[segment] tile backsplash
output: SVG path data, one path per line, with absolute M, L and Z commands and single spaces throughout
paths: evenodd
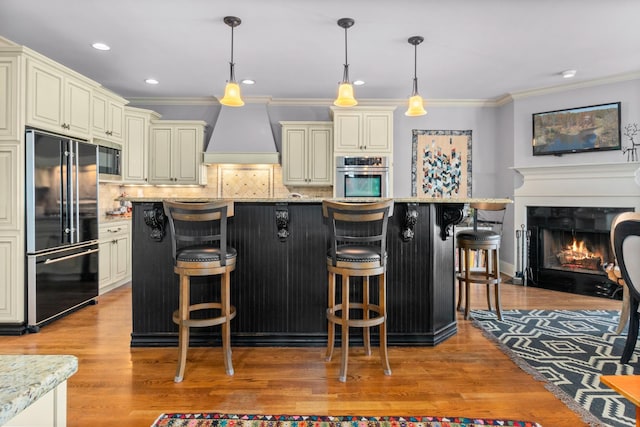
M 280 165 L 223 165 L 207 165 L 207 186 L 133 186 L 110 183 L 100 183 L 99 205 L 100 213 L 104 214 L 120 206 L 118 199 L 123 192 L 132 197 L 154 197 L 163 198 L 186 197 L 221 198 L 287 198 L 292 193 L 298 193 L 312 197 L 332 197 L 332 187 L 287 187 L 282 184 L 282 169 Z

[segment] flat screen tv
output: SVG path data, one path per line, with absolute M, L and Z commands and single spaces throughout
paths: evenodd
M 568 153 L 574 153 L 594 151 L 621 150 L 620 102 L 611 103 L 538 113 L 533 113 L 533 155 L 560 155 Z

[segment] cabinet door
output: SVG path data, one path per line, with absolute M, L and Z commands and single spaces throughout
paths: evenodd
M 391 145 L 392 135 L 390 135 L 391 124 L 392 116 L 387 113 L 366 113 L 364 117 L 364 144 L 367 151 L 383 152 L 387 152 L 391 150 Z
M 19 114 L 18 109 L 18 95 L 19 91 L 18 80 L 18 58 L 4 57 L 0 59 L 0 88 L 2 88 L 2 96 L 0 96 L 0 140 L 10 140 L 14 141 L 21 138 L 17 135 L 23 131 L 19 126 L 18 118 Z
M 194 128 L 177 128 L 175 131 L 175 141 L 173 145 L 173 177 L 175 182 L 183 184 L 198 184 L 198 169 L 199 165 L 198 158 L 201 149 L 197 142 L 202 139 L 198 137 L 198 131 Z
M 92 124 L 93 136 L 96 138 L 102 138 L 104 139 L 107 135 L 107 117 L 108 103 L 106 98 L 94 92 L 92 99 Z
M 123 170 L 123 178 L 124 182 L 133 183 L 144 183 L 147 179 L 147 150 L 148 146 L 147 135 L 148 124 L 144 117 L 131 115 L 125 116 L 125 137 L 126 143 L 123 148 L 124 153 Z
M 308 178 L 311 183 L 319 185 L 331 185 L 333 181 L 333 162 L 332 139 L 332 128 L 310 128 L 308 138 Z
M 363 149 L 363 138 L 361 125 L 362 117 L 361 113 L 350 113 L 342 112 L 334 117 L 334 122 L 335 152 L 357 152 Z
M 108 285 L 112 282 L 112 248 L 113 244 L 111 239 L 103 242 L 99 243 L 99 285 L 101 288 Z
M 172 183 L 172 169 L 171 165 L 172 161 L 172 132 L 171 128 L 154 128 L 151 133 L 149 156 L 149 179 L 150 183 Z
M 307 128 L 302 127 L 298 128 L 283 128 L 283 168 L 284 176 L 283 183 L 286 185 L 305 185 L 307 178 L 306 167 L 307 154 L 306 150 Z
M 130 240 L 128 236 L 121 236 L 114 241 L 113 248 L 114 249 L 112 261 L 113 265 L 114 281 L 121 280 L 128 276 L 130 261 Z
M 63 96 L 64 78 L 60 72 L 44 64 L 41 64 L 33 61 L 29 61 L 28 69 L 27 96 L 27 123 L 39 127 L 52 130 L 58 132 L 62 131 L 63 117 Z
M 92 90 L 81 83 L 68 78 L 65 82 L 65 96 L 64 107 L 65 111 L 64 118 L 65 125 L 67 125 L 66 129 L 75 135 L 79 135 L 87 137 L 90 133 L 91 129 L 90 111 L 92 95 Z
M 110 139 L 120 141 L 122 140 L 123 134 L 124 106 L 121 104 L 114 101 L 110 101 L 108 105 L 108 115 L 107 115 L 109 126 L 109 135 Z

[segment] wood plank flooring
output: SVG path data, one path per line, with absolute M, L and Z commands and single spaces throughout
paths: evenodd
M 130 348 L 131 316 L 131 291 L 128 285 L 101 296 L 98 304 L 86 307 L 41 329 L 39 333 L 15 337 L 0 337 L 3 354 L 73 354 L 79 358 L 79 371 L 68 381 L 68 427 L 129 427 L 150 426 L 160 413 L 176 411 L 187 412 L 212 411 L 239 413 L 336 415 L 421 415 L 505 418 L 537 421 L 545 427 L 573 427 L 586 425 L 539 382 L 521 370 L 474 326 L 459 316 L 458 334 L 435 347 L 390 347 L 389 352 L 392 376 L 383 375 L 377 352 L 367 358 L 359 347 L 352 350 L 346 384 L 338 382 L 339 356 L 329 363 L 324 361 L 324 348 L 233 348 L 233 361 L 236 374 L 232 377 L 225 375 L 221 348 L 195 348 L 190 350 L 184 382 L 176 385 L 173 381 L 177 360 L 177 348 Z M 621 302 L 505 284 L 502 291 L 504 309 L 619 309 Z M 483 286 L 475 286 L 472 308 L 485 308 L 486 301 Z

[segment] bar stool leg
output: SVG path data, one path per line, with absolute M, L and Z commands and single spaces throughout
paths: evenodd
M 387 325 L 386 302 L 386 276 L 384 272 L 379 277 L 379 297 L 380 315 L 384 317 L 384 321 L 379 325 L 380 345 L 380 351 L 383 368 L 385 375 L 391 375 L 391 369 L 389 363 L 387 344 Z
M 495 292 L 496 310 L 498 319 L 502 320 L 501 308 L 500 291 L 501 278 L 500 274 L 499 261 L 499 248 L 496 248 L 493 252 L 494 273 L 496 279 L 495 288 Z
M 369 297 L 370 287 L 369 289 L 370 283 L 369 276 L 365 276 L 363 279 L 363 319 L 367 320 L 370 318 L 369 303 L 370 299 Z M 370 332 L 370 327 L 363 327 L 363 336 L 364 350 L 366 355 L 369 356 L 371 355 Z
M 462 306 L 463 292 L 463 281 L 459 279 L 458 280 L 458 297 L 456 311 L 460 311 Z M 458 247 L 458 273 L 461 273 L 464 261 L 463 260 L 463 252 L 462 248 Z M 466 260 L 466 256 L 464 259 Z
M 470 300 L 471 302 L 470 294 L 471 288 L 470 290 L 471 279 L 470 275 L 471 269 L 470 250 L 469 247 L 464 249 L 465 259 L 465 312 L 464 316 L 465 320 L 468 320 L 470 316 Z
M 328 308 L 327 313 L 334 314 L 335 308 L 335 274 L 329 271 L 328 276 Z M 331 360 L 334 348 L 335 334 L 335 324 L 332 320 L 328 320 L 328 336 L 327 347 L 325 356 L 326 362 Z
M 346 377 L 348 361 L 349 343 L 349 287 L 350 277 L 347 275 L 342 275 L 342 326 L 341 331 L 342 335 L 341 356 L 341 365 L 339 381 L 346 382 Z
M 492 250 L 488 249 L 484 250 L 485 254 L 485 279 L 490 280 L 492 277 L 492 272 L 495 271 L 495 266 L 490 264 L 495 263 L 494 259 L 491 259 L 491 255 L 493 255 L 496 253 Z M 488 309 L 490 311 L 492 311 L 491 294 L 491 285 L 487 281 L 486 286 L 486 294 Z
M 234 375 L 234 371 L 232 363 L 230 337 L 230 272 L 226 271 L 221 277 L 221 316 L 227 317 L 222 325 L 222 342 L 224 361 L 226 373 L 229 375 Z
M 179 333 L 178 344 L 179 348 L 178 365 L 175 377 L 173 382 L 180 382 L 183 380 L 187 356 L 187 352 L 189 345 L 189 327 L 186 323 L 190 316 L 189 308 L 190 302 L 190 280 L 189 276 L 181 274 L 180 279 L 179 310 Z

